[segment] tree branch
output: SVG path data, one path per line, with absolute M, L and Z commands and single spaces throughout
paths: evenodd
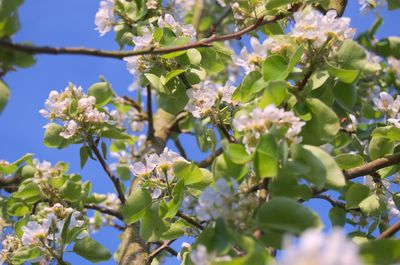
M 193 219 L 183 213 L 179 211 L 178 212 L 176 215 L 178 217 L 179 217 L 183 219 L 194 226 L 200 229 L 201 230 L 205 229 L 204 228 L 200 223 Z
M 209 156 L 203 160 L 197 163 L 197 166 L 203 168 L 205 168 L 211 165 L 217 156 L 218 156 L 223 153 L 223 149 L 221 148 L 219 148 L 213 153 Z
M 151 88 L 149 84 L 147 87 L 147 114 L 148 126 L 147 139 L 149 140 L 153 140 L 155 131 L 154 130 L 153 109 L 152 111 L 152 99 Z
M 89 141 L 89 146 L 102 166 L 104 170 L 112 182 L 117 192 L 119 200 L 120 200 L 122 205 L 125 204 L 126 200 L 125 195 L 122 189 L 121 184 L 121 183 L 118 177 L 114 176 L 111 170 L 105 161 L 98 149 L 92 138 L 90 136 Z
M 184 45 L 171 47 L 157 48 L 153 47 L 131 51 L 110 51 L 91 48 L 77 47 L 60 47 L 40 46 L 36 46 L 14 43 L 7 41 L 4 39 L 0 39 L 0 47 L 2 47 L 11 50 L 23 52 L 31 54 L 41 54 L 60 55 L 64 54 L 73 55 L 83 55 L 100 57 L 122 59 L 126 57 L 150 54 L 156 55 L 157 54 L 163 54 L 186 50 L 194 48 L 209 47 L 215 42 L 220 42 L 228 40 L 239 39 L 244 35 L 266 24 L 274 23 L 275 22 L 286 17 L 288 13 L 296 12 L 302 4 L 294 5 L 283 13 L 270 17 L 266 20 L 263 18 L 258 19 L 255 23 L 236 32 L 218 36 L 213 36 L 191 43 Z
M 94 204 L 85 204 L 84 208 L 95 210 L 100 212 L 106 214 L 113 216 L 121 220 L 123 220 L 122 214 L 118 211 L 111 209 L 109 209 L 109 208 Z
M 174 138 L 174 143 L 177 148 L 178 149 L 181 156 L 187 160 L 188 158 L 183 146 L 182 145 L 179 139 L 180 138 L 176 138 L 175 140 Z
M 380 235 L 375 239 L 379 240 L 384 239 L 386 238 L 389 238 L 399 231 L 400 229 L 400 220 L 398 221 L 386 230 Z
M 343 172 L 345 176 L 348 180 L 356 178 L 361 176 L 370 175 L 376 172 L 377 170 L 390 166 L 400 163 L 400 153 L 395 154 L 391 155 L 385 157 L 374 160 L 361 166 L 346 170 L 343 171 Z

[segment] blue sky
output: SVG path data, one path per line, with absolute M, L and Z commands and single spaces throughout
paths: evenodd
M 50 149 L 43 145 L 42 141 L 46 120 L 40 116 L 38 112 L 51 90 L 63 90 L 67 85 L 69 81 L 86 88 L 99 80 L 99 76 L 103 75 L 120 95 L 129 95 L 127 88 L 133 82 L 132 77 L 126 70 L 124 62 L 120 60 L 79 56 L 64 56 L 42 55 L 37 57 L 37 63 L 29 69 L 20 69 L 16 72 L 8 74 L 5 79 L 12 91 L 11 100 L 0 117 L 0 159 L 12 161 L 28 152 L 32 152 L 37 157 L 54 163 L 61 160 L 70 162 L 70 172 L 80 173 L 84 178 L 93 182 L 93 190 L 102 193 L 110 192 L 110 186 L 107 178 L 96 162 L 90 161 L 83 171 L 79 166 L 79 146 L 72 146 L 64 150 Z M 37 45 L 64 46 L 83 46 L 114 50 L 118 49 L 118 45 L 113 41 L 113 33 L 101 37 L 94 29 L 94 16 L 98 8 L 99 1 L 91 0 L 26 0 L 20 10 L 21 29 L 15 37 L 14 41 L 29 41 Z M 361 32 L 370 26 L 374 18 L 374 13 L 362 17 L 359 13 L 359 7 L 356 0 L 351 0 L 345 15 L 352 18 L 352 26 Z M 377 36 L 399 35 L 398 21 L 399 11 L 392 12 L 382 11 L 385 18 L 385 23 L 379 31 Z M 118 234 L 111 228 L 106 228 L 93 236 L 111 250 L 115 251 L 119 243 Z M 188 149 L 193 139 L 187 139 L 183 142 L 193 159 L 198 160 L 203 156 L 196 150 Z M 327 206 L 318 201 L 311 204 L 320 211 L 326 220 L 328 206 L 323 211 L 321 206 Z M 75 264 L 88 264 L 88 262 L 69 254 L 67 260 Z M 114 264 L 110 261 L 102 264 Z M 168 264 L 175 264 L 171 260 Z

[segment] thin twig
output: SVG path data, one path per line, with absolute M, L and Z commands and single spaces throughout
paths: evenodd
M 209 156 L 203 160 L 197 163 L 197 166 L 203 168 L 209 167 L 212 164 L 216 157 L 223 153 L 223 149 L 221 148 L 219 148 L 213 153 Z
M 386 230 L 380 235 L 375 239 L 379 240 L 384 239 L 386 238 L 389 238 L 395 234 L 400 230 L 400 220 L 398 221 Z
M 153 140 L 154 138 L 154 132 L 155 134 L 154 125 L 153 115 L 152 104 L 152 99 L 151 88 L 149 84 L 147 87 L 147 114 L 148 126 L 147 139 L 149 140 Z
M 179 217 L 183 219 L 189 223 L 193 225 L 201 230 L 205 229 L 204 228 L 200 223 L 190 217 L 179 211 L 176 215 L 178 217 Z
M 93 141 L 93 140 L 90 136 L 89 141 L 89 146 L 102 166 L 104 170 L 112 182 L 117 192 L 119 200 L 120 200 L 122 205 L 126 203 L 126 198 L 121 186 L 121 183 L 118 177 L 114 176 L 111 170 L 105 161 L 103 157 L 99 151 L 96 145 Z
M 121 220 L 123 220 L 122 214 L 118 211 L 94 204 L 85 204 L 84 208 L 95 210 L 100 212 L 106 214 L 113 216 Z
M 149 255 L 149 264 L 151 264 L 152 260 L 159 254 L 163 251 L 168 249 L 167 248 L 177 239 L 173 239 L 175 240 L 168 240 L 164 242 L 164 243 L 151 253 Z M 177 255 L 176 251 L 175 250 L 176 255 L 173 256 L 175 256 Z
M 175 140 L 174 138 L 174 143 L 177 148 L 178 149 L 181 156 L 187 160 L 188 158 L 183 146 L 182 145 L 178 137 Z
M 294 5 L 289 9 L 286 12 L 270 17 L 266 20 L 263 18 L 258 19 L 254 24 L 246 27 L 236 32 L 218 36 L 217 35 L 184 45 L 160 48 L 151 47 L 143 49 L 130 51 L 111 51 L 80 47 L 61 47 L 39 46 L 35 46 L 10 42 L 4 39 L 0 39 L 0 47 L 12 50 L 33 54 L 44 54 L 59 55 L 63 54 L 76 55 L 83 55 L 101 57 L 122 59 L 126 57 L 150 54 L 156 55 L 157 54 L 163 54 L 186 50 L 194 48 L 209 47 L 215 42 L 222 42 L 228 40 L 239 39 L 244 35 L 266 24 L 274 23 L 275 22 L 286 17 L 288 13 L 296 12 L 301 5 Z

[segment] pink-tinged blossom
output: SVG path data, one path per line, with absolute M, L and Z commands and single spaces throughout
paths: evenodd
M 192 40 L 196 40 L 196 31 L 193 26 L 194 25 L 184 25 L 175 20 L 175 18 L 170 14 L 165 14 L 165 16 L 158 19 L 158 24 L 159 28 L 169 28 L 174 32 L 177 37 L 183 36 L 184 37 L 188 37 Z

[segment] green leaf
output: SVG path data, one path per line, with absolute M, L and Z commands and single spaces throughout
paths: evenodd
M 62 186 L 60 189 L 62 194 L 63 198 L 68 201 L 79 201 L 81 198 L 81 192 L 82 188 L 81 186 L 81 182 L 76 182 L 71 180 L 67 180 Z
M 110 86 L 107 82 L 100 82 L 93 84 L 88 90 L 88 95 L 90 96 L 94 96 L 96 99 L 96 106 L 100 107 L 105 105 L 112 99 L 113 93 L 113 92 Z
M 234 92 L 232 98 L 233 100 L 240 101 L 244 103 L 248 102 L 254 98 L 253 87 L 257 81 L 261 79 L 261 74 L 257 71 L 253 71 L 246 75 L 242 82 L 241 83 Z M 257 86 L 259 85 L 258 83 Z
M 328 80 L 330 76 L 328 71 L 324 70 L 320 70 L 313 72 L 306 85 L 305 91 L 311 91 L 319 88 Z
M 391 265 L 400 262 L 400 241 L 393 239 L 382 239 L 380 240 L 371 240 L 361 245 L 360 249 L 360 253 L 364 261 L 369 265 L 377 265 L 375 264 L 384 265 Z
M 393 10 L 398 9 L 400 8 L 400 0 L 388 0 L 388 6 L 389 10 Z
M 150 192 L 146 189 L 142 188 L 135 191 L 131 193 L 121 211 L 122 211 L 123 218 L 126 224 L 131 224 L 136 222 L 145 215 L 146 211 L 147 210 L 151 207 L 152 203 L 152 198 Z
M 338 63 L 340 64 L 342 68 L 348 69 L 352 69 L 370 72 L 373 73 L 380 70 L 381 68 L 379 64 L 370 62 L 368 59 L 366 51 L 361 45 L 352 40 L 345 40 L 339 49 L 336 55 Z
M 266 3 L 266 9 L 269 10 L 269 9 L 273 9 L 284 6 L 289 4 L 299 2 L 296 0 L 267 0 Z
M 126 166 L 124 165 L 120 165 L 118 166 L 117 167 L 117 173 L 120 179 L 125 181 L 130 179 L 131 177 L 131 171 L 127 165 Z
M 364 214 L 371 215 L 379 214 L 380 213 L 385 210 L 385 207 L 383 201 L 382 203 L 378 195 L 374 194 L 372 194 L 360 202 L 359 206 L 361 210 Z
M 243 146 L 244 145 L 230 143 L 226 145 L 222 145 L 222 146 L 227 157 L 233 162 L 237 164 L 245 164 L 251 160 L 252 158 L 252 156 L 248 154 Z
M 84 145 L 80 149 L 80 165 L 81 169 L 83 169 L 88 159 L 89 155 L 91 152 L 90 148 L 89 147 Z
M 338 165 L 341 169 L 348 169 L 360 166 L 364 164 L 364 160 L 363 157 L 357 154 L 340 154 L 335 157 L 335 160 Z
M 390 37 L 379 40 L 375 45 L 374 49 L 377 54 L 384 57 L 388 57 L 392 56 L 398 59 L 400 59 L 400 37 L 394 36 L 390 36 Z
M 164 223 L 159 213 L 160 209 L 159 203 L 154 203 L 151 207 L 151 208 L 146 211 L 144 216 L 141 218 L 140 223 L 140 237 L 147 242 L 153 242 L 158 241 L 163 234 L 164 233 L 168 230 L 168 226 Z
M 399 141 L 400 139 L 400 128 L 398 128 L 394 126 L 386 126 L 384 127 L 379 127 L 373 130 L 371 135 L 373 138 L 377 138 L 382 137 L 380 138 L 385 138 L 392 141 Z
M 357 99 L 357 91 L 355 86 L 351 84 L 346 84 L 342 82 L 338 81 L 339 82 L 336 82 L 332 89 L 334 95 L 337 103 L 343 108 L 348 111 L 352 111 Z
M 339 188 L 345 186 L 346 182 L 345 178 L 341 170 L 332 157 L 322 149 L 318 147 L 307 145 L 302 146 L 298 145 L 292 145 L 291 149 L 291 153 L 294 160 L 295 161 L 308 167 L 310 171 L 306 175 L 305 173 L 305 178 L 308 179 L 319 188 L 323 187 L 325 183 L 331 187 Z
M 12 259 L 13 263 L 18 264 L 22 264 L 29 261 L 37 258 L 41 256 L 42 254 L 39 247 L 25 246 L 18 249 L 18 250 L 13 253 Z
M 163 83 L 164 85 L 166 84 L 175 77 L 180 75 L 181 74 L 185 72 L 185 70 L 179 69 L 175 70 L 173 70 L 167 74 Z
M 335 206 L 336 207 L 331 208 L 331 209 L 329 212 L 329 217 L 332 224 L 332 226 L 344 226 L 346 223 L 346 212 L 343 208 Z
M 322 225 L 321 221 L 317 214 L 311 210 L 295 200 L 287 198 L 281 197 L 276 197 L 271 200 L 263 204 L 259 209 L 257 213 L 257 221 L 261 227 L 267 229 L 271 229 L 276 230 L 282 232 L 286 232 L 290 233 L 299 234 L 309 228 L 321 227 Z
M 259 106 L 260 108 L 264 108 L 268 105 L 273 104 L 276 106 L 278 106 L 285 101 L 286 98 L 288 93 L 287 92 L 288 84 L 284 81 L 269 81 L 267 85 L 264 90 L 264 93 L 260 100 Z
M 145 73 L 144 75 L 148 81 L 149 81 L 153 88 L 154 88 L 159 92 L 165 93 L 167 91 L 159 77 L 154 74 L 150 73 Z M 165 83 L 167 83 L 166 81 Z
M 167 204 L 168 210 L 168 211 L 164 218 L 172 218 L 175 216 L 179 209 L 183 200 L 184 194 L 185 185 L 183 180 L 179 180 L 175 186 L 172 192 L 172 200 Z
M 9 89 L 4 82 L 0 80 L 0 113 L 2 112 L 6 105 L 8 101 L 10 96 L 10 92 Z
M 346 202 L 346 207 L 347 209 L 358 208 L 360 203 L 365 199 L 368 197 L 370 191 L 369 188 L 361 184 L 357 183 L 355 183 L 348 189 L 345 196 Z
M 63 127 L 59 125 L 54 123 L 51 123 L 46 126 L 46 129 L 44 137 L 44 142 L 43 140 L 44 145 L 50 148 L 62 148 L 66 146 L 68 141 L 59 134 L 63 131 Z
M 278 80 L 285 80 L 286 78 L 289 74 L 287 70 L 288 66 L 288 64 L 285 58 L 279 55 L 270 55 L 264 62 L 262 66 L 262 69 L 263 77 L 265 81 Z
M 257 176 L 264 178 L 265 177 L 273 177 L 277 175 L 278 169 L 279 156 L 278 147 L 275 138 L 271 134 L 267 134 L 262 136 L 257 146 L 254 157 L 254 168 Z
M 233 163 L 225 154 L 222 154 L 215 159 L 212 166 L 212 171 L 214 176 L 224 177 L 224 178 L 228 179 L 233 178 L 237 180 L 239 180 L 246 175 L 249 170 L 249 167 L 245 166 L 245 165 Z
M 200 64 L 202 57 L 200 52 L 196 49 L 188 49 L 186 53 L 188 57 L 190 62 L 192 65 L 196 65 Z
M 334 111 L 319 100 L 314 98 L 307 98 L 305 107 L 306 106 L 311 115 L 311 120 L 306 123 L 302 130 L 301 136 L 303 136 L 303 143 L 308 144 L 317 145 L 321 145 L 325 143 L 329 142 L 333 140 L 340 129 L 340 125 L 338 117 Z
M 360 72 L 359 70 L 349 69 L 339 68 L 334 66 L 328 62 L 326 60 L 326 63 L 329 73 L 336 77 L 341 81 L 345 83 L 350 84 L 354 82 L 357 78 Z
M 372 160 L 374 160 L 383 157 L 387 155 L 393 154 L 393 153 L 395 146 L 395 142 L 390 140 L 390 139 L 378 137 L 373 137 L 370 142 L 368 148 L 369 155 Z
M 96 241 L 88 237 L 84 237 L 86 238 L 79 240 L 74 244 L 73 251 L 77 254 L 86 259 L 94 263 L 97 263 L 102 261 L 106 261 L 110 259 L 112 255 L 109 251 Z
M 185 185 L 190 185 L 202 181 L 204 177 L 201 171 L 197 165 L 193 163 L 190 163 L 182 161 L 178 161 L 173 164 L 173 169 L 176 177 L 179 179 L 184 181 Z
M 129 135 L 119 130 L 111 128 L 104 130 L 101 134 L 102 137 L 113 139 L 122 140 L 130 140 L 131 138 Z
M 186 93 L 186 89 L 183 87 L 178 87 L 175 89 L 173 89 L 172 93 L 169 94 L 165 93 L 158 93 L 157 98 L 158 104 L 160 108 L 169 113 L 175 115 L 182 111 L 186 105 L 189 99 Z
M 40 190 L 37 184 L 32 182 L 29 183 L 25 185 L 25 181 L 23 184 L 19 186 L 18 190 L 11 195 L 14 196 L 12 197 L 21 199 L 25 201 L 34 202 L 40 200 L 41 194 Z

